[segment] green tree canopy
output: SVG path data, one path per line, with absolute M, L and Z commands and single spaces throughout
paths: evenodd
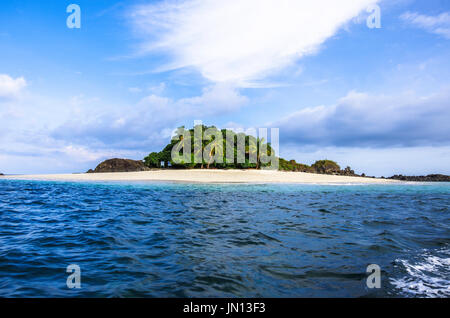
M 175 136 L 167 146 L 159 153 L 154 152 L 148 155 L 144 160 L 146 165 L 150 167 L 160 167 L 162 161 L 165 167 L 171 166 L 175 168 L 210 168 L 233 169 L 257 169 L 268 164 L 261 163 L 261 158 L 266 159 L 275 154 L 271 146 L 261 139 L 242 133 L 237 134 L 233 131 L 224 129 L 220 130 L 213 126 L 198 125 L 188 131 L 183 127 L 179 127 L 175 132 Z M 191 158 L 190 162 L 173 162 L 172 157 L 172 151 L 176 145 L 175 151 L 179 151 L 180 157 L 182 156 L 183 144 L 190 145 L 191 149 Z M 238 138 L 242 138 L 245 142 L 243 149 L 238 149 L 237 144 Z M 184 136 L 188 135 L 191 139 L 190 142 L 183 141 Z M 200 137 L 199 141 L 194 138 L 196 132 L 205 138 Z M 260 149 L 266 150 L 266 153 L 261 153 Z M 262 160 L 268 162 L 270 160 Z
M 161 164 L 161 158 L 159 153 L 153 152 L 148 155 L 148 156 L 144 158 L 144 164 L 149 167 L 152 168 L 160 168 Z
M 144 159 L 145 165 L 152 168 L 170 167 L 181 169 L 203 168 L 238 169 L 259 169 L 268 166 L 271 159 L 275 158 L 276 154 L 270 143 L 266 142 L 264 139 L 224 129 L 220 130 L 213 126 L 198 125 L 193 128 L 188 130 L 184 127 L 180 127 L 175 131 L 174 138 L 166 145 L 160 153 L 152 152 Z M 306 164 L 298 163 L 294 160 L 289 161 L 279 157 L 279 170 L 288 171 L 329 174 L 355 175 L 353 170 L 349 167 L 343 170 L 340 167 L 336 162 L 329 160 L 319 160 L 310 166 Z M 179 157 L 184 159 L 175 163 L 172 159 L 172 151 L 179 152 Z M 184 150 L 189 150 L 190 155 L 184 156 Z M 244 141 L 239 147 L 238 141 Z M 199 135 L 198 141 L 193 137 Z M 190 149 L 183 149 L 189 146 Z M 191 138 L 187 141 L 185 138 Z M 218 160 L 219 157 L 224 160 Z

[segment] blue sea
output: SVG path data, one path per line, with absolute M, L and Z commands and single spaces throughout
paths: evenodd
M 92 183 L 23 181 L 0 180 L 0 297 L 450 297 L 450 184 L 386 185 L 220 185 L 161 183 Z M 375 263 L 381 270 L 381 287 L 369 289 L 367 267 Z M 69 289 L 67 267 L 73 264 L 79 266 L 81 288 Z

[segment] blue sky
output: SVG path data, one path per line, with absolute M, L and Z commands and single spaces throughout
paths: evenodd
M 409 0 L 385 1 L 370 0 L 318 1 L 275 0 L 183 1 L 6 1 L 0 5 L 0 168 L 3 173 L 48 173 L 85 171 L 108 157 L 123 157 L 140 159 L 149 152 L 158 150 L 169 141 L 172 130 L 181 125 L 192 126 L 195 119 L 224 128 L 280 127 L 280 152 L 283 157 L 307 163 L 327 157 L 371 175 L 450 173 L 450 4 L 444 0 L 419 1 Z M 81 7 L 81 29 L 68 29 L 66 7 L 73 2 Z M 376 4 L 381 8 L 381 29 L 371 29 L 365 24 L 369 13 L 365 9 Z

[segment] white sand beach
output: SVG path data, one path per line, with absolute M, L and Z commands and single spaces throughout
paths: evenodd
M 36 180 L 61 181 L 158 181 L 175 182 L 198 183 L 285 183 L 290 184 L 294 183 L 303 184 L 385 184 L 398 183 L 399 181 L 392 180 L 341 176 L 325 175 L 297 172 L 266 171 L 260 170 L 208 170 L 156 170 L 141 172 L 107 173 L 83 174 L 24 175 L 4 176 L 0 178 L 5 179 Z

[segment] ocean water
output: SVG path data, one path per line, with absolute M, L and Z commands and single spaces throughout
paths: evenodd
M 450 297 L 450 184 L 359 186 L 353 185 L 330 186 L 320 185 L 217 185 L 154 183 L 79 183 L 0 180 L 0 297 L 327 297 Z M 70 274 L 65 269 L 73 263 L 81 268 L 81 289 L 68 289 L 66 282 Z M 376 263 L 381 269 L 381 288 L 370 289 L 367 285 L 367 267 Z

